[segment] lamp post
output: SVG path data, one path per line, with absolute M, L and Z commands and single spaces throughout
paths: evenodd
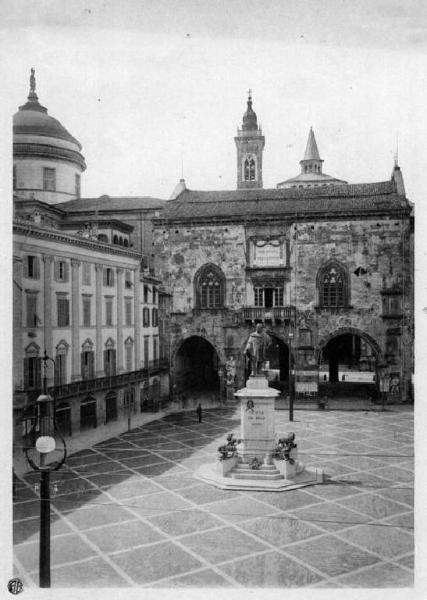
M 289 345 L 288 346 L 288 380 L 289 402 L 289 421 L 293 422 L 293 408 L 294 410 L 293 401 L 292 377 L 292 368 L 291 359 L 292 351 L 291 353 L 292 345 L 293 332 L 289 331 L 288 334 Z
M 49 360 L 53 363 L 54 367 L 54 371 L 56 369 L 56 365 L 55 360 L 47 355 L 47 352 L 45 348 L 44 352 L 44 356 L 43 354 L 42 360 L 44 364 L 43 389 L 43 394 L 47 396 L 47 378 L 46 374 L 47 368 L 47 361 Z
M 40 472 L 40 526 L 39 549 L 39 584 L 41 588 L 50 588 L 50 472 L 58 470 L 64 463 L 66 458 L 66 447 L 64 439 L 56 427 L 54 400 L 50 395 L 43 393 L 37 399 L 36 403 L 28 407 L 23 417 L 25 428 L 25 436 L 24 453 L 29 464 L 33 470 Z M 43 384 L 46 388 L 46 377 Z

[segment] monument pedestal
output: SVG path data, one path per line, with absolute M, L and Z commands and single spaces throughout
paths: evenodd
M 233 395 L 240 400 L 241 432 L 239 443 L 235 444 L 236 440 L 230 433 L 228 446 L 220 447 L 221 456 L 216 463 L 201 465 L 194 474 L 197 478 L 222 489 L 273 491 L 283 491 L 323 482 L 323 470 L 306 470 L 304 464 L 297 461 L 297 448 L 293 448 L 288 455 L 277 453 L 277 443 L 275 435 L 275 399 L 280 392 L 269 387 L 267 378 L 263 375 L 256 375 L 249 378 L 246 386 Z
M 268 457 L 275 449 L 275 428 L 274 424 L 275 406 L 275 399 L 279 393 L 279 391 L 269 387 L 267 378 L 262 375 L 256 375 L 249 378 L 246 387 L 238 391 L 235 396 L 240 399 L 241 425 L 241 442 L 237 448 L 238 455 L 241 462 L 251 463 L 255 457 L 259 463 L 269 461 Z

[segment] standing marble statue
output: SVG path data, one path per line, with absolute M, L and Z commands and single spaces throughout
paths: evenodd
M 262 324 L 258 323 L 255 331 L 249 337 L 244 353 L 250 360 L 251 364 L 251 376 L 260 375 L 263 362 L 266 360 L 266 352 L 271 343 L 271 339 L 267 334 L 263 332 L 263 328 Z

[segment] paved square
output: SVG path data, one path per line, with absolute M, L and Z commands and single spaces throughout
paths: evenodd
M 52 587 L 125 587 L 138 586 L 158 588 L 309 587 L 317 588 L 372 587 L 409 587 L 413 585 L 413 502 L 414 468 L 412 438 L 413 412 L 410 408 L 390 407 L 385 413 L 296 410 L 294 423 L 289 423 L 286 411 L 276 411 L 276 431 L 278 435 L 295 431 L 301 460 L 313 468 L 323 468 L 326 474 L 324 483 L 285 492 L 224 491 L 200 482 L 192 476 L 198 465 L 217 460 L 217 447 L 224 443 L 227 432 L 239 433 L 239 407 L 233 406 L 220 409 L 205 410 L 201 425 L 193 412 L 169 415 L 163 419 L 150 422 L 70 456 L 65 466 L 51 477 L 52 515 Z M 17 485 L 14 510 L 15 572 L 29 587 L 38 585 L 39 475 L 30 472 Z

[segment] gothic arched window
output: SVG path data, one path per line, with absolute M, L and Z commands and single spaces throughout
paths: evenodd
M 317 284 L 319 295 L 319 305 L 322 307 L 328 307 L 332 308 L 349 306 L 349 284 L 347 272 L 344 266 L 335 261 L 330 261 L 319 271 L 317 279 Z
M 196 273 L 195 280 L 195 288 L 196 308 L 211 309 L 220 308 L 224 306 L 225 288 L 225 279 L 221 269 L 214 265 L 205 265 Z
M 256 177 L 256 165 L 254 157 L 250 156 L 249 156 L 245 159 L 244 166 L 244 180 L 247 181 L 255 181 Z

